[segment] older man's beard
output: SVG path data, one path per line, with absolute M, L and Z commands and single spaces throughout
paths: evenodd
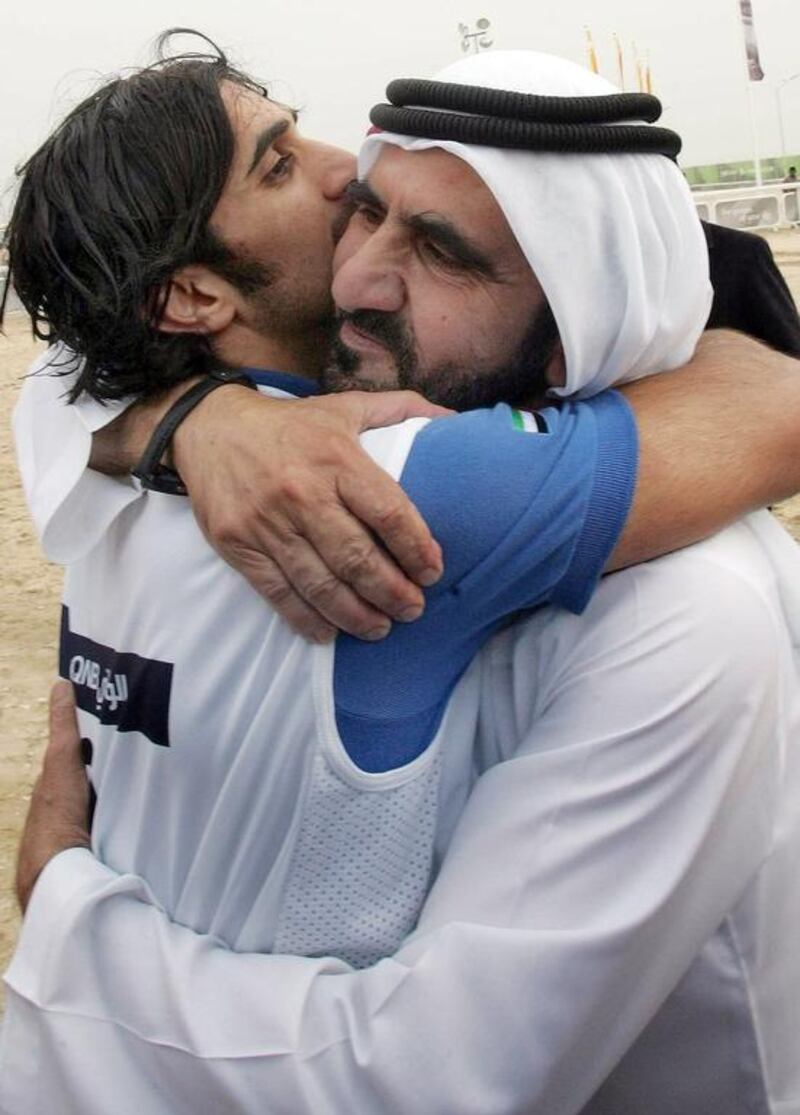
M 329 363 L 323 375 L 322 385 L 326 391 L 410 389 L 418 391 L 431 401 L 460 411 L 493 405 L 502 401 L 518 406 L 544 394 L 548 386 L 546 373 L 559 339 L 558 328 L 549 305 L 545 302 L 533 315 L 517 351 L 510 360 L 478 374 L 453 362 L 445 362 L 429 367 L 423 367 L 410 333 L 397 315 L 373 310 L 357 310 L 351 313 L 339 312 L 338 327 L 348 321 L 362 333 L 380 342 L 392 357 L 395 365 L 396 379 L 392 384 L 372 380 L 361 371 L 362 357 L 342 342 L 338 330 L 332 345 Z

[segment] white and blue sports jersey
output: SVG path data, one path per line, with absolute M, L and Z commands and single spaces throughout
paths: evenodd
M 91 774 L 97 794 L 93 839 L 98 855 L 115 870 L 144 876 L 167 911 L 182 924 L 214 935 L 235 949 L 336 956 L 362 967 L 393 951 L 410 930 L 473 780 L 473 746 L 477 689 L 468 667 L 477 650 L 508 616 L 549 600 L 579 612 L 587 602 L 625 521 L 634 482 L 636 446 L 634 422 L 621 396 L 611 395 L 544 411 L 536 428 L 506 406 L 433 421 L 416 419 L 365 435 L 364 444 L 376 460 L 399 478 L 443 547 L 445 576 L 428 594 L 425 615 L 375 646 L 345 636 L 327 648 L 305 644 L 205 543 L 186 499 L 154 493 L 135 499 L 116 516 L 91 551 L 67 570 L 60 671 L 75 684 L 82 732 L 95 745 Z M 265 391 L 307 393 L 314 387 L 291 377 L 256 374 Z

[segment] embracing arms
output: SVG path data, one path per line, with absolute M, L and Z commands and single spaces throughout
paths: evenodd
M 287 402 L 257 397 L 244 387 L 228 386 L 210 395 L 178 430 L 173 447 L 175 463 L 187 483 L 199 522 L 215 548 L 303 633 L 325 639 L 336 625 L 360 637 L 385 635 L 391 618 L 412 618 L 424 606 L 418 586 L 434 582 L 441 570 L 441 553 L 402 492 L 359 448 L 355 435 L 366 426 L 390 423 L 411 415 L 438 413 L 416 397 L 355 395 Z M 800 379 L 798 362 L 737 333 L 706 333 L 690 365 L 623 388 L 638 422 L 640 445 L 639 476 L 631 515 L 609 566 L 615 569 L 678 548 L 716 531 L 748 510 L 779 501 L 800 489 Z M 76 538 L 85 540 L 81 511 L 88 506 L 97 524 L 139 495 L 135 488 L 84 471 L 90 448 L 89 434 L 75 435 L 77 419 L 48 386 L 31 382 L 17 418 L 17 435 L 28 496 L 44 543 L 60 534 L 58 545 L 48 547 L 55 560 L 73 560 Z M 136 462 L 167 400 L 132 409 L 95 436 L 92 464 L 111 473 L 126 473 Z M 69 437 L 83 439 L 83 455 L 74 453 L 72 470 L 61 468 L 65 426 Z M 39 460 L 22 451 L 46 422 L 50 425 Z M 91 485 L 90 494 L 80 498 L 83 484 Z M 389 559 L 392 554 L 407 576 Z

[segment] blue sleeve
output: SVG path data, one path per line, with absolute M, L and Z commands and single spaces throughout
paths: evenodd
M 579 613 L 588 602 L 627 517 L 635 482 L 637 439 L 633 416 L 621 395 L 610 392 L 586 402 L 572 402 L 540 412 L 539 430 L 505 405 L 431 422 L 416 436 L 400 480 L 443 548 L 445 573 L 440 583 L 428 591 L 425 616 L 412 625 L 396 625 L 387 640 L 375 646 L 341 635 L 335 651 L 334 684 L 338 728 L 347 752 L 363 770 L 387 770 L 415 758 L 433 738 L 449 695 L 474 654 L 509 615 L 550 601 Z

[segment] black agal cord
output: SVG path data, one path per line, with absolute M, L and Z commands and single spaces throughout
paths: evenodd
M 675 159 L 681 148 L 681 138 L 671 130 L 640 123 L 656 121 L 661 115 L 660 100 L 649 94 L 622 93 L 593 97 L 565 97 L 530 95 L 511 91 L 413 79 L 397 79 L 387 86 L 388 104 L 374 105 L 369 120 L 378 128 L 415 137 L 497 147 L 566 153 L 657 153 Z

